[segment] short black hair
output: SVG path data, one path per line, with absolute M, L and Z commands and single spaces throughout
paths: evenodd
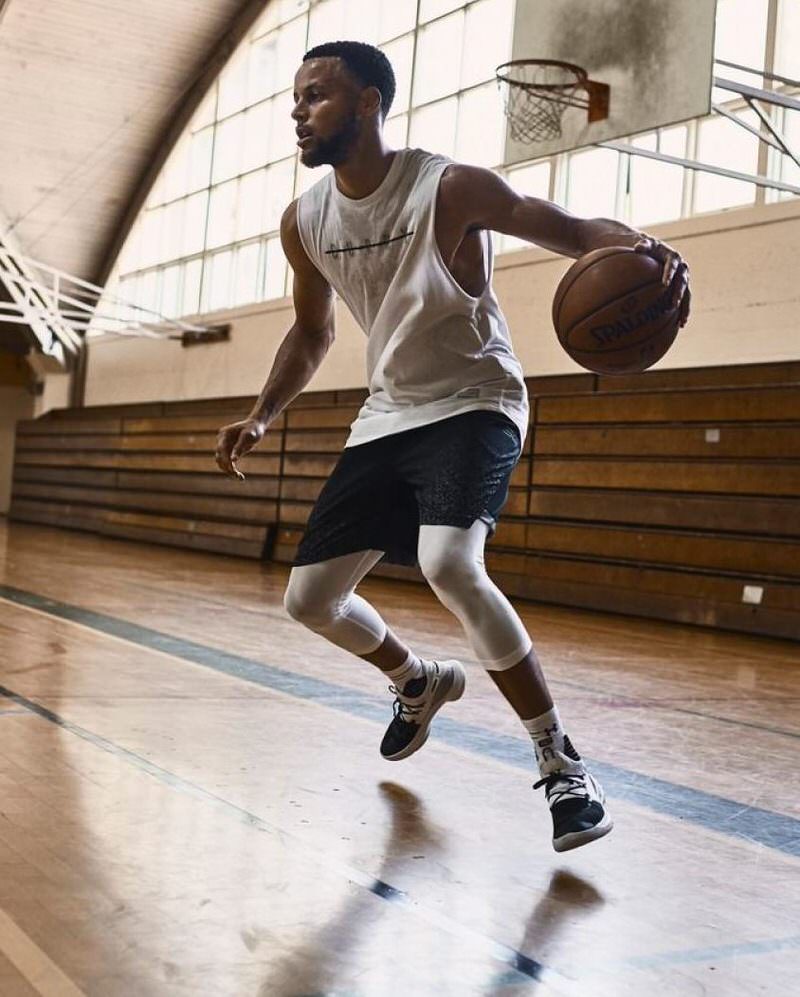
M 396 87 L 395 75 L 390 62 L 381 50 L 369 44 L 356 41 L 335 41 L 318 45 L 307 51 L 303 57 L 304 62 L 314 58 L 337 57 L 341 59 L 356 79 L 365 87 L 377 87 L 381 96 L 381 113 L 384 120 L 387 116 L 395 95 Z

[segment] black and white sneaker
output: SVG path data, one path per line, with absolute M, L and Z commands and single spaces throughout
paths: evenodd
M 553 821 L 553 847 L 558 852 L 570 850 L 584 845 L 609 833 L 613 827 L 613 822 L 605 808 L 605 794 L 599 783 L 586 769 L 582 761 L 576 761 L 559 752 L 555 752 L 561 762 L 559 769 L 546 775 L 534 784 L 534 789 L 544 786 Z
M 402 760 L 417 751 L 427 740 L 431 723 L 436 713 L 446 702 L 461 699 L 465 686 L 465 671 L 460 661 L 453 660 L 424 662 L 425 676 L 406 683 L 402 691 L 395 686 L 388 687 L 396 696 L 394 704 L 394 717 L 386 731 L 380 747 L 381 755 L 388 760 Z

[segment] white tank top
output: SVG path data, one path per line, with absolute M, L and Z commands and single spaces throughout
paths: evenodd
M 366 356 L 369 394 L 352 425 L 346 448 L 479 408 L 503 412 L 518 426 L 523 442 L 527 432 L 529 405 L 521 364 L 514 353 L 507 325 L 491 286 L 492 249 L 490 232 L 482 232 L 488 270 L 486 288 L 478 298 L 467 293 L 452 276 L 440 253 L 434 231 L 436 201 L 440 177 L 453 160 L 417 149 L 398 150 L 381 185 L 367 197 L 355 200 L 344 196 L 337 188 L 333 170 L 300 197 L 297 209 L 298 231 L 307 255 L 347 305 L 368 338 Z

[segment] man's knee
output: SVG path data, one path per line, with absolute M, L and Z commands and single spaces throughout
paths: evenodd
M 336 618 L 339 604 L 314 584 L 310 577 L 311 572 L 304 571 L 304 566 L 292 567 L 283 600 L 283 606 L 290 617 L 310 628 L 328 627 Z
M 447 592 L 469 591 L 482 584 L 485 577 L 484 567 L 457 549 L 448 551 L 440 549 L 433 551 L 420 551 L 418 558 L 421 572 L 432 587 Z

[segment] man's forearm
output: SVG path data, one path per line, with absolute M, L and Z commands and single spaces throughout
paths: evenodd
M 295 323 L 288 332 L 277 352 L 269 377 L 257 401 L 251 411 L 249 418 L 269 421 L 277 417 L 307 385 L 321 364 L 333 341 L 332 337 L 323 336 L 313 337 L 301 332 Z
M 581 239 L 584 254 L 600 248 L 615 246 L 624 246 L 632 248 L 645 234 L 613 219 L 597 218 L 595 219 L 584 219 L 581 223 Z

